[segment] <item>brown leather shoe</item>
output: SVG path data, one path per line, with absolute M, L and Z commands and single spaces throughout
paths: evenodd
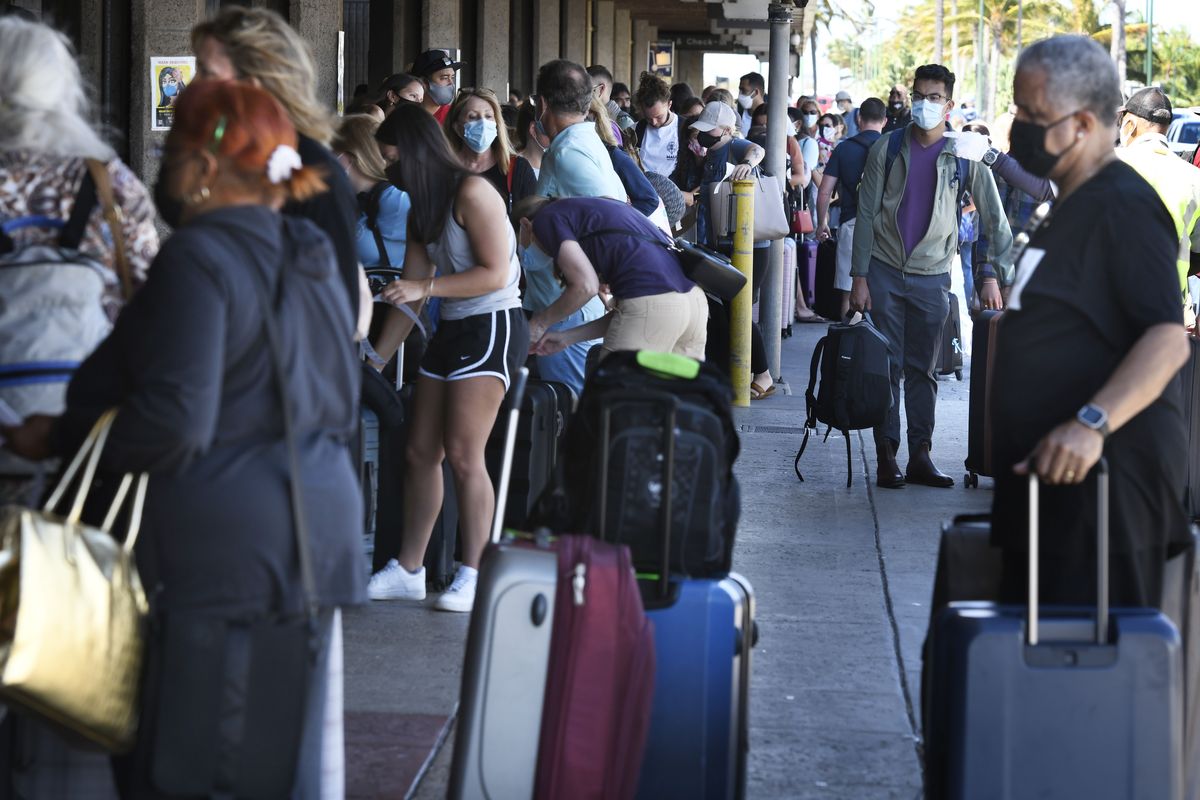
M 954 479 L 938 470 L 929 456 L 930 448 L 929 443 L 921 443 L 914 447 L 910 445 L 910 459 L 907 467 L 906 480 L 910 483 L 938 488 L 949 488 L 954 486 Z
M 895 489 L 902 488 L 905 484 L 905 477 L 901 472 L 895 459 L 896 450 L 898 445 L 891 440 L 879 429 L 874 429 L 874 437 L 878 460 L 877 477 L 877 487 Z

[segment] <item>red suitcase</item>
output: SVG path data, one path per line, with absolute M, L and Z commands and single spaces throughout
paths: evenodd
M 563 536 L 557 541 L 558 575 L 534 797 L 542 800 L 634 797 L 649 727 L 655 670 L 654 628 L 645 615 L 628 548 L 581 536 Z

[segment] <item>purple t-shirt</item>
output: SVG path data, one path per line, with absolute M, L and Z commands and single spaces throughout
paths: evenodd
M 937 160 L 946 143 L 945 138 L 940 138 L 928 148 L 922 146 L 915 138 L 911 138 L 909 144 L 909 167 L 904 193 L 897 216 L 899 232 L 905 246 L 906 259 L 926 235 L 931 220 L 938 179 Z
M 601 282 L 607 283 L 616 299 L 628 299 L 672 292 L 688 293 L 695 285 L 683 272 L 679 257 L 667 247 L 672 241 L 656 225 L 627 203 L 607 198 L 562 198 L 544 206 L 532 222 L 533 234 L 547 255 L 556 256 L 564 241 L 577 241 L 592 264 Z M 609 229 L 616 232 L 591 236 L 587 234 Z

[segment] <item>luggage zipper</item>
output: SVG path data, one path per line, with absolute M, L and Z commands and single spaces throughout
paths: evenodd
M 574 576 L 572 580 L 572 584 L 574 593 L 574 604 L 577 606 L 583 606 L 585 601 L 584 595 L 584 591 L 586 584 L 586 563 L 580 562 L 574 567 Z

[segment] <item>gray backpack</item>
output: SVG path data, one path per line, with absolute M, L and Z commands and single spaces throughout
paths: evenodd
M 102 304 L 105 288 L 118 283 L 118 275 L 95 259 L 78 251 L 90 216 L 98 204 L 97 176 L 101 182 L 99 194 L 103 195 L 115 247 L 122 247 L 121 231 L 116 222 L 106 168 L 99 162 L 90 162 L 68 220 L 39 216 L 0 220 L 0 398 L 20 419 L 35 414 L 59 415 L 65 408 L 66 389 L 74 371 L 112 329 Z M 59 229 L 57 244 L 18 244 L 12 234 L 27 227 Z M 27 475 L 36 473 L 36 465 L 0 449 L 0 475 Z

